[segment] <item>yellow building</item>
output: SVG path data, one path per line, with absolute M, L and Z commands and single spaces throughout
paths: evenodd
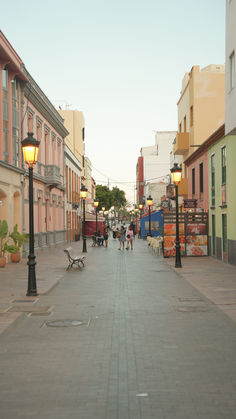
M 85 136 L 84 117 L 82 112 L 75 110 L 60 110 L 58 111 L 64 120 L 64 124 L 69 133 L 69 134 L 65 139 L 65 155 L 64 153 L 65 177 L 66 182 L 65 189 L 65 217 L 67 241 L 69 242 L 77 239 L 77 237 L 81 234 L 82 208 L 80 197 L 80 188 L 83 183 L 86 187 L 85 162 L 85 155 L 84 157 L 85 149 L 84 138 Z
M 84 143 L 85 133 L 85 125 L 83 113 L 79 111 L 75 110 L 59 110 L 60 115 L 64 118 L 64 124 L 66 128 L 69 132 L 69 135 L 65 138 L 65 142 L 72 152 L 74 154 L 81 164 L 82 168 L 84 168 L 84 161 L 85 147 Z M 84 173 L 81 174 L 84 175 Z
M 174 156 L 179 156 L 178 159 L 183 170 L 183 178 L 179 187 L 179 194 L 187 198 L 188 191 L 187 172 L 184 166 L 184 162 L 196 149 L 200 145 L 214 132 L 224 123 L 225 117 L 225 66 L 212 64 L 202 69 L 198 66 L 193 66 L 190 72 L 185 74 L 182 84 L 181 94 L 177 104 L 178 110 L 178 131 L 173 149 Z

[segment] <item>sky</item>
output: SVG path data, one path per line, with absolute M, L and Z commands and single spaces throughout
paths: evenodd
M 109 184 L 110 188 L 116 186 L 125 191 L 129 202 L 134 203 L 136 165 L 141 147 L 155 145 L 155 131 L 177 131 L 177 102 L 180 95 L 181 85 L 184 74 L 190 71 L 193 65 L 224 64 L 225 60 L 225 0 L 66 0 L 42 0 L 38 2 L 26 0 L 12 0 L 1 5 L 1 29 L 24 63 L 29 72 L 56 108 L 76 109 L 83 112 L 85 119 L 85 143 L 86 155 L 91 159 L 93 170 L 92 174 L 98 184 Z

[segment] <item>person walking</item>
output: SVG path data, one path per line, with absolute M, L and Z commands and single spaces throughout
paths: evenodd
M 112 228 L 113 235 L 113 239 L 116 239 L 116 231 L 117 229 L 115 225 L 113 225 Z
M 134 236 L 132 227 L 131 224 L 128 228 L 126 238 L 127 236 L 127 243 L 126 250 L 129 250 L 129 243 L 131 247 L 131 250 L 133 250 L 133 242 Z
M 120 231 L 120 237 L 119 239 L 120 243 L 120 248 L 119 246 L 118 250 L 121 250 L 121 246 L 122 247 L 124 251 L 124 246 L 126 238 L 126 230 L 125 230 L 123 225 L 122 224 Z
M 109 225 L 105 224 L 103 234 L 104 239 L 105 243 L 105 247 L 107 248 L 108 244 L 108 226 Z

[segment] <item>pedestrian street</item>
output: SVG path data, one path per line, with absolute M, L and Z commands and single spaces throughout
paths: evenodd
M 49 313 L 23 313 L 0 337 L 0 419 L 146 419 L 231 419 L 236 418 L 236 324 L 212 302 L 206 298 L 168 265 L 163 257 L 152 253 L 145 240 L 135 239 L 133 251 L 118 251 L 118 241 L 109 236 L 108 248 L 87 246 L 86 267 L 80 270 L 76 268 L 64 272 L 58 284 L 47 294 L 35 298 L 34 306 L 45 307 Z M 62 260 L 65 256 L 62 249 L 58 249 L 58 260 Z M 80 249 L 81 242 L 74 244 Z

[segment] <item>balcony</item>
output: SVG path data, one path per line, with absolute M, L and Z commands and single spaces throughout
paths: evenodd
M 187 132 L 180 132 L 182 133 L 177 133 L 176 140 L 176 141 L 173 147 L 173 151 L 174 155 L 182 155 L 188 151 L 189 147 L 189 133 Z
M 60 169 L 58 166 L 52 165 L 46 165 L 45 168 L 45 174 L 47 185 L 53 187 L 53 186 L 57 186 L 61 184 L 60 175 Z
M 184 197 L 188 195 L 188 179 L 186 178 L 182 178 L 182 179 L 178 186 L 178 193 L 179 195 Z
M 72 208 L 75 209 L 79 208 L 80 202 L 80 194 L 77 192 L 73 192 L 72 195 Z

